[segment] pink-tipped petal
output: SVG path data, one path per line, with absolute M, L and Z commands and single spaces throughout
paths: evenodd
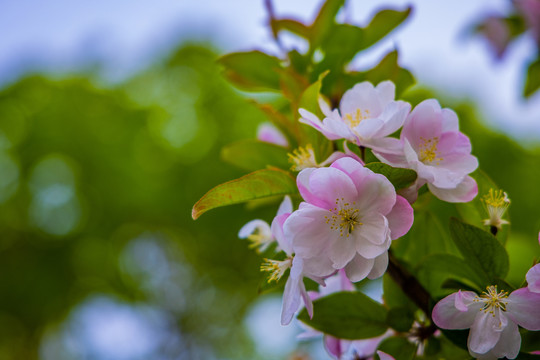
M 459 293 L 454 293 L 444 298 L 436 304 L 432 312 L 432 317 L 435 324 L 440 328 L 453 330 L 454 329 L 465 329 L 470 328 L 474 321 L 476 315 L 482 306 L 480 302 L 470 305 L 467 311 L 461 311 L 456 308 L 456 297 Z M 464 291 L 461 296 L 473 297 L 477 296 L 474 292 Z
M 286 238 L 283 230 L 283 226 L 285 222 L 290 215 L 286 213 L 276 216 L 273 220 L 271 226 L 271 231 L 277 242 L 281 250 L 282 250 L 288 255 L 293 255 L 293 250 L 291 240 L 290 238 Z
M 455 203 L 462 203 L 471 201 L 475 198 L 478 193 L 478 187 L 476 182 L 471 176 L 466 176 L 461 183 L 459 183 L 455 189 L 444 189 L 438 188 L 432 185 L 433 184 L 428 184 L 428 187 L 432 194 L 438 198 L 444 201 Z
M 281 325 L 288 325 L 291 321 L 295 313 L 298 309 L 301 303 L 301 299 L 299 283 L 302 280 L 300 279 L 289 276 L 286 283 L 283 296 L 282 312 L 281 317 Z
M 345 340 L 339 339 L 325 334 L 324 339 L 324 344 L 325 348 L 332 358 L 337 360 L 341 359 L 342 355 L 347 351 L 350 345 L 350 342 Z
M 510 321 L 502 332 L 499 340 L 495 346 L 490 352 L 495 356 L 499 358 L 515 359 L 518 355 L 520 350 L 521 342 L 521 336 L 519 332 L 518 326 L 514 323 Z
M 407 200 L 401 196 L 396 196 L 396 202 L 390 213 L 386 216 L 391 233 L 391 239 L 394 240 L 404 235 L 409 231 L 412 226 L 414 219 L 414 212 L 412 208 Z
M 540 293 L 540 264 L 538 264 L 534 266 L 527 272 L 526 277 L 527 282 L 529 291 L 536 293 Z
M 357 196 L 357 191 L 353 182 L 349 176 L 343 172 L 333 167 L 317 169 L 310 175 L 309 182 L 309 187 L 313 195 L 327 206 L 324 207 L 327 211 L 335 207 L 338 200 L 342 199 L 355 199 Z M 354 161 L 353 159 L 349 158 L 338 159 L 337 162 L 346 161 Z
M 286 195 L 280 205 L 278 210 L 277 215 L 288 214 L 292 213 L 293 209 L 293 207 L 291 199 L 288 195 Z
M 511 293 L 508 298 L 507 311 L 508 316 L 519 325 L 527 330 L 536 331 L 540 330 L 540 294 L 538 293 L 531 292 L 526 288 L 520 288 Z
M 270 123 L 263 123 L 258 126 L 257 132 L 257 139 L 261 141 L 266 142 L 285 147 L 288 147 L 289 145 L 287 138 L 282 134 L 280 130 Z

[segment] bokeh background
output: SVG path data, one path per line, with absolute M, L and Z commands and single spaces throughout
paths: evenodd
M 190 207 L 212 186 L 242 175 L 242 171 L 224 163 L 219 156 L 221 147 L 235 140 L 254 137 L 258 124 L 266 119 L 245 94 L 228 86 L 215 59 L 227 52 L 257 48 L 276 54 L 262 0 L 136 1 L 0 0 L 0 149 L 0 359 L 92 359 L 101 360 L 164 359 L 325 359 L 320 341 L 296 343 L 297 325 L 279 326 L 280 293 L 258 294 L 264 276 L 259 271 L 261 259 L 236 235 L 242 225 L 253 218 L 272 219 L 276 204 L 239 205 L 212 211 L 193 222 Z M 412 71 L 419 83 L 405 96 L 412 100 L 435 96 L 459 113 L 463 130 L 470 136 L 482 168 L 511 196 L 512 229 L 507 246 L 511 257 L 510 281 L 519 284 L 540 249 L 537 240 L 540 227 L 540 93 L 526 101 L 520 97 L 526 59 L 534 57 L 534 43 L 525 36 L 515 43 L 502 61 L 495 61 L 484 41 L 471 35 L 471 25 L 487 14 L 508 12 L 508 1 L 379 1 L 350 0 L 341 18 L 363 24 L 377 7 L 414 5 L 414 15 L 382 44 L 355 60 L 354 67 L 369 68 L 390 48 L 399 48 L 402 65 Z M 288 14 L 309 21 L 322 1 L 274 1 L 278 15 Z M 292 39 L 284 39 L 288 47 L 303 46 Z

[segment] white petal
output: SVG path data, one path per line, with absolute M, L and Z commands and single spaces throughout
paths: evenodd
M 483 354 L 493 349 L 499 340 L 502 332 L 507 324 L 505 317 L 496 311 L 494 315 L 481 309 L 477 313 L 471 328 L 468 339 L 468 346 L 470 350 L 476 353 Z
M 292 213 L 293 209 L 293 207 L 291 199 L 288 195 L 286 195 L 280 205 L 278 210 L 277 215 L 280 215 L 288 213 Z
M 238 233 L 238 237 L 242 239 L 246 238 L 258 229 L 261 235 L 268 237 L 272 237 L 271 233 L 270 226 L 267 222 L 259 219 L 254 220 L 250 221 L 243 226 Z
M 369 274 L 368 273 L 368 278 L 373 280 L 380 277 L 385 273 L 388 266 L 388 253 L 386 250 L 384 253 L 374 259 L 374 264 L 373 268 Z
M 540 264 L 538 264 L 534 266 L 527 272 L 526 277 L 527 282 L 529 291 L 533 292 L 540 293 Z
M 353 282 L 357 282 L 362 280 L 367 277 L 367 275 L 371 272 L 375 259 L 367 259 L 357 254 L 350 262 L 349 262 L 345 268 L 346 274 L 349 280 Z
M 509 359 L 513 359 L 518 356 L 521 344 L 521 338 L 518 327 L 516 324 L 510 321 L 505 328 L 501 334 L 499 341 L 491 351 L 497 358 L 501 358 L 505 357 Z
M 454 203 L 463 202 L 468 202 L 475 198 L 478 193 L 478 187 L 476 182 L 471 176 L 466 176 L 461 183 L 458 184 L 456 188 L 452 189 L 444 189 L 438 188 L 431 184 L 428 184 L 428 187 L 431 193 L 441 200 Z

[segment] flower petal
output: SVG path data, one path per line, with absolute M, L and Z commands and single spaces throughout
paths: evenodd
M 475 292 L 465 291 L 451 294 L 439 301 L 435 306 L 432 312 L 432 319 L 437 326 L 444 329 L 465 329 L 470 328 L 473 323 L 478 311 L 482 306 L 480 303 L 475 303 L 468 306 L 466 311 L 462 311 L 456 308 L 456 296 L 461 296 L 470 299 L 476 296 Z
M 288 195 L 286 195 L 280 205 L 278 210 L 277 215 L 280 215 L 288 213 L 292 213 L 293 209 L 293 207 L 291 199 Z
M 540 294 L 538 293 L 531 292 L 526 288 L 522 288 L 516 290 L 510 294 L 508 298 L 507 311 L 508 316 L 519 325 L 527 330 L 536 331 L 540 330 Z
M 376 91 L 378 95 L 382 105 L 384 106 L 389 103 L 394 101 L 395 97 L 395 84 L 391 81 L 387 80 L 379 83 L 375 88 Z
M 312 205 L 305 203 L 305 205 L 300 209 L 291 214 L 284 223 L 283 228 L 285 238 L 290 239 L 294 252 L 305 258 L 310 258 L 316 256 L 326 249 L 328 245 L 331 241 L 339 236 L 339 232 L 332 230 L 326 222 L 325 216 L 329 216 L 330 212 Z
M 328 249 L 327 252 L 330 259 L 333 263 L 333 267 L 336 269 L 342 269 L 352 260 L 356 253 L 356 243 L 354 237 L 341 236 L 331 244 Z
M 343 172 L 333 167 L 321 168 L 312 172 L 309 178 L 309 189 L 311 190 L 311 194 L 319 200 L 318 203 L 324 203 L 326 211 L 335 207 L 336 201 L 340 199 L 353 200 L 357 198 L 357 191 L 355 185 L 349 176 Z M 336 161 L 356 161 L 350 158 L 343 158 Z
M 276 216 L 273 220 L 271 226 L 271 231 L 277 242 L 281 250 L 282 250 L 289 256 L 293 254 L 292 244 L 290 238 L 285 237 L 283 229 L 283 226 L 286 220 L 291 214 L 286 213 Z
M 390 355 L 379 350 L 377 350 L 377 355 L 379 356 L 380 360 L 395 360 L 395 358 Z
M 488 312 L 482 310 L 477 312 L 468 337 L 468 348 L 475 353 L 483 354 L 493 349 L 499 340 L 502 332 L 508 323 L 503 315 L 494 315 Z
M 476 182 L 471 176 L 466 176 L 461 183 L 458 184 L 456 188 L 452 189 L 442 189 L 430 184 L 427 185 L 432 194 L 438 198 L 444 201 L 455 203 L 464 202 L 468 202 L 475 198 L 478 193 L 478 187 Z
M 498 358 L 502 358 L 513 359 L 518 356 L 521 344 L 521 336 L 517 325 L 510 320 L 507 325 L 501 334 L 500 338 L 496 345 L 490 352 Z
M 329 335 L 325 335 L 323 339 L 324 339 L 324 346 L 327 351 L 333 358 L 337 360 L 341 359 L 342 355 L 347 351 L 350 345 L 350 341 L 348 341 L 336 338 Z
M 371 271 L 368 275 L 367 277 L 372 280 L 380 277 L 385 273 L 388 266 L 388 262 L 389 260 L 387 251 L 386 251 L 374 259 L 374 263 L 373 267 Z
M 363 257 L 358 254 L 356 254 L 354 258 L 346 265 L 345 270 L 346 274 L 348 278 L 351 282 L 357 282 L 362 280 L 366 278 L 371 271 L 372 270 L 375 259 L 367 259 Z
M 527 272 L 526 277 L 527 282 L 529 291 L 537 293 L 540 293 L 540 264 L 538 264 L 534 266 Z
M 404 235 L 409 231 L 412 226 L 414 219 L 414 212 L 408 201 L 403 197 L 398 195 L 396 198 L 396 202 L 390 213 L 386 215 L 391 233 L 391 239 L 394 240 Z

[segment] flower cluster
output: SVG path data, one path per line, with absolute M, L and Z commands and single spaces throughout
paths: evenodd
M 416 201 L 419 189 L 424 186 L 437 198 L 450 203 L 471 201 L 478 193 L 477 182 L 469 175 L 478 168 L 478 160 L 471 153 L 471 142 L 460 130 L 457 115 L 450 109 L 442 108 L 436 100 L 425 100 L 413 108 L 407 102 L 395 100 L 395 85 L 388 80 L 374 86 L 369 81 L 358 84 L 344 94 L 338 109 L 332 109 L 323 98 L 319 97 L 319 105 L 325 118 L 321 120 L 309 111 L 300 108 L 301 122 L 315 128 L 329 140 L 343 140 L 343 152 L 335 151 L 326 160 L 317 161 L 314 147 L 310 143 L 289 153 L 290 169 L 297 172 L 296 184 L 302 200 L 296 209 L 289 197 L 285 197 L 271 225 L 261 220 L 252 220 L 240 230 L 239 237 L 248 239 L 259 252 L 266 251 L 274 242 L 276 251 L 285 254 L 282 260 L 266 259 L 260 270 L 270 272 L 269 281 L 278 280 L 288 274 L 283 296 L 281 323 L 289 324 L 297 311 L 304 305 L 309 317 L 313 316 L 313 301 L 319 297 L 338 291 L 353 291 L 355 281 L 378 278 L 387 271 L 391 243 L 406 234 L 413 224 L 414 212 L 411 204 Z M 441 300 L 433 309 L 433 321 L 439 328 L 452 329 L 471 328 L 468 345 L 471 356 L 482 359 L 502 357 L 515 358 L 520 348 L 519 326 L 529 330 L 540 330 L 540 264 L 527 273 L 528 287 L 508 293 L 490 285 L 481 296 L 469 291 L 460 291 Z M 413 184 L 397 192 L 388 178 L 371 170 L 347 144 L 357 146 L 362 154 L 368 149 L 382 162 L 393 167 L 415 170 L 417 177 Z M 381 338 L 358 341 L 342 340 L 325 334 L 324 341 L 328 353 L 338 360 L 351 351 L 364 357 L 373 356 Z M 481 200 L 489 217 L 482 224 L 490 227 L 493 235 L 509 222 L 502 217 L 510 203 L 506 193 L 492 188 Z M 289 147 L 276 129 L 264 128 L 258 139 Z M 319 283 L 319 292 L 307 292 L 304 282 L 305 277 Z M 308 327 L 302 337 L 309 337 L 319 333 Z

